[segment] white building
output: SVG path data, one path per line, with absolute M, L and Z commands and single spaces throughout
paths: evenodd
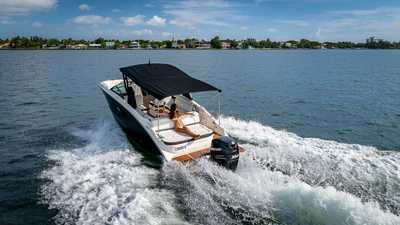
M 105 43 L 106 48 L 110 48 L 110 49 L 115 47 L 115 42 L 114 41 L 110 41 Z
M 178 42 L 174 40 L 172 40 L 172 43 L 171 48 L 179 48 Z
M 222 49 L 227 49 L 231 48 L 231 43 L 229 42 L 221 42 L 221 45 Z
M 135 41 L 131 42 L 131 44 L 129 46 L 129 48 L 137 49 L 141 47 L 140 46 L 139 42 Z
M 72 49 L 79 50 L 86 49 L 89 47 L 85 44 L 77 44 L 75 45 L 68 45 L 67 44 L 66 49 Z
M 373 43 L 383 42 L 385 40 L 374 37 L 369 37 L 366 41 L 367 45 L 369 42 L 370 44 Z
M 210 42 L 200 41 L 202 42 L 197 42 L 195 45 L 196 48 L 199 49 L 210 49 L 211 47 L 211 46 Z
M 78 44 L 73 47 L 76 49 L 86 49 L 89 47 L 85 44 Z
M 8 48 L 10 45 L 10 43 L 8 42 L 6 43 L 0 44 L 0 48 Z
M 89 48 L 93 48 L 91 49 L 96 48 L 101 48 L 101 44 L 91 43 L 89 44 Z

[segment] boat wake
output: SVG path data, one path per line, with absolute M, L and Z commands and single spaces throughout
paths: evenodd
M 252 121 L 248 122 L 235 119 L 231 117 L 223 117 L 222 122 L 231 134 L 244 143 L 245 148 L 247 149 L 259 166 L 275 170 L 299 179 L 310 185 L 323 187 L 332 186 L 338 190 L 347 192 L 359 197 L 363 201 L 375 201 L 380 203 L 381 208 L 389 210 L 400 216 L 400 152 L 396 151 L 382 151 L 373 147 L 354 144 L 347 144 L 313 138 L 303 138 L 291 133 L 284 131 L 279 131 Z
M 76 130 L 72 133 L 88 142 L 82 148 L 53 150 L 48 152 L 48 159 L 55 164 L 43 172 L 41 177 L 47 181 L 42 188 L 43 199 L 50 207 L 59 210 L 55 221 L 60 224 L 381 224 L 400 224 L 400 218 L 397 214 L 400 206 L 400 153 L 380 151 L 372 147 L 338 143 L 339 142 L 303 138 L 284 131 L 278 131 L 258 123 L 239 120 L 231 117 L 222 117 L 221 121 L 230 134 L 240 141 L 248 151 L 245 156 L 241 157 L 237 171 L 232 172 L 219 167 L 205 159 L 189 164 L 169 163 L 164 165 L 161 170 L 150 168 L 144 165 L 142 155 L 132 149 L 115 123 L 107 123 L 88 131 Z
M 142 162 L 140 154 L 132 151 L 119 127 L 113 123 L 104 123 L 90 131 L 74 130 L 73 134 L 87 141 L 87 146 L 70 150 L 59 149 L 48 152 L 48 157 L 55 165 L 42 173 L 42 178 L 48 181 L 42 188 L 43 199 L 51 208 L 59 210 L 55 220 L 59 224 L 161 224 L 186 224 L 180 218 L 178 210 L 174 206 L 174 196 L 168 191 L 159 188 L 159 174 L 158 170 L 147 167 Z

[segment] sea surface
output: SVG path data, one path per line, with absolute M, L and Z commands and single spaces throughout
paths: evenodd
M 76 224 L 80 225 L 115 224 L 280 224 L 329 225 L 354 224 L 399 225 L 400 219 L 400 50 L 310 50 L 166 51 L 0 51 L 0 225 L 23 224 Z M 145 63 L 171 63 L 195 77 L 211 83 L 223 90 L 221 124 L 249 151 L 241 158 L 237 172 L 226 171 L 205 159 L 192 164 L 163 163 L 129 142 L 114 120 L 98 85 L 100 81 L 121 77 L 118 68 L 134 64 Z M 217 96 L 214 92 L 194 95 L 198 100 L 215 114 L 217 110 Z

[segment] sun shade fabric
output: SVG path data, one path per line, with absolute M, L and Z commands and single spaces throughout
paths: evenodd
M 213 86 L 202 81 L 195 79 L 191 77 L 181 70 L 174 66 L 167 64 L 140 64 L 127 67 L 120 68 L 120 71 L 125 75 L 131 79 L 138 85 L 145 90 L 158 99 L 162 99 L 169 96 L 177 95 L 195 92 L 212 91 L 221 91 Z

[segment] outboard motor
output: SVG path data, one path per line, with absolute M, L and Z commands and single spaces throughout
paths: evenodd
M 221 166 L 231 170 L 235 170 L 237 167 L 239 159 L 239 148 L 237 143 L 231 138 L 227 136 L 222 136 L 218 138 L 213 140 L 212 141 L 212 145 L 210 151 L 210 159 L 214 161 Z

